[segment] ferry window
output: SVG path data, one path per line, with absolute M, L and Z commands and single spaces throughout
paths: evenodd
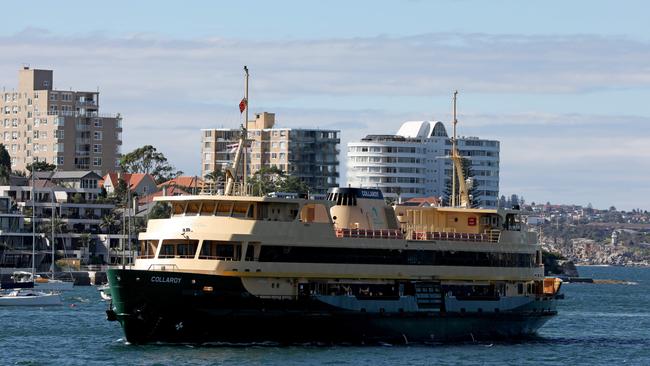
M 252 205 L 248 202 L 235 202 L 232 216 L 235 217 L 246 217 L 249 211 L 249 207 Z
M 188 203 L 187 208 L 185 214 L 186 216 L 199 214 L 198 213 L 199 211 L 200 202 L 192 201 Z
M 174 215 L 181 215 L 184 213 L 185 207 L 185 202 L 176 202 L 171 206 L 173 207 L 172 210 Z
M 186 242 L 177 244 L 177 256 L 181 258 L 194 258 L 198 245 L 198 240 L 189 240 Z
M 163 244 L 160 251 L 159 258 L 173 258 L 175 255 L 175 245 L 171 244 Z
M 216 206 L 216 202 L 214 201 L 204 201 L 202 207 L 201 205 L 201 210 L 200 214 L 203 216 L 209 216 L 213 215 Z
M 198 245 L 198 240 L 175 239 L 171 240 L 164 240 L 161 249 L 160 253 L 159 258 L 194 258 Z
M 233 202 L 225 201 L 227 202 L 219 202 L 218 207 L 217 205 L 216 215 L 219 216 L 230 216 L 231 211 L 233 206 Z
M 158 245 L 158 240 L 141 240 L 140 243 L 140 258 L 154 258 L 155 256 Z
M 199 257 L 199 259 L 207 259 L 230 260 L 239 260 L 239 257 L 241 249 L 241 242 L 218 241 L 204 240 Z

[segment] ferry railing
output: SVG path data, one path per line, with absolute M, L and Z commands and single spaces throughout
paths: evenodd
M 354 229 L 340 228 L 336 230 L 336 236 L 339 238 L 361 238 L 384 239 L 403 239 L 404 237 L 403 232 L 398 229 L 379 229 L 375 230 L 369 229 Z
M 179 269 L 177 265 L 173 264 L 151 264 L 148 268 L 147 270 L 151 270 L 170 271 L 178 271 Z
M 491 230 L 484 233 L 462 233 L 450 231 L 434 231 L 418 230 L 413 226 L 407 228 L 406 235 L 400 229 L 381 229 L 377 230 L 367 229 L 355 229 L 339 228 L 335 230 L 337 238 L 358 238 L 381 239 L 404 239 L 405 237 L 409 240 L 428 241 L 442 240 L 447 241 L 491 242 L 492 243 L 498 243 L 500 238 L 501 230 Z
M 418 225 L 407 225 L 406 236 L 409 240 L 428 241 L 437 241 L 435 240 L 451 241 L 488 242 L 495 243 L 499 242 L 500 234 L 500 230 L 492 230 L 481 233 L 461 233 L 454 231 L 450 231 L 454 229 L 444 230 L 431 230 L 434 228 Z

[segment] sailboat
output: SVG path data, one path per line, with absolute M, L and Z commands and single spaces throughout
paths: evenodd
M 45 292 L 34 289 L 26 289 L 21 288 L 8 290 L 0 292 L 0 306 L 40 306 L 61 305 L 62 301 L 59 293 L 55 292 Z M 32 266 L 31 273 L 24 272 L 30 275 L 32 280 L 35 279 L 35 243 L 36 239 L 35 232 L 35 198 L 34 173 L 32 169 L 32 184 L 31 189 L 32 211 Z M 19 272 L 13 275 L 18 275 L 23 274 Z M 33 281 L 35 285 L 39 282 Z
M 42 290 L 54 290 L 59 291 L 68 290 L 72 290 L 74 285 L 74 281 L 66 281 L 55 279 L 55 246 L 56 242 L 55 235 L 55 231 L 56 227 L 55 222 L 55 213 L 56 207 L 55 203 L 54 190 L 52 190 L 52 206 L 51 229 L 51 236 L 52 240 L 51 244 L 47 238 L 44 239 L 50 244 L 51 252 L 51 273 L 49 278 L 44 276 L 36 275 L 34 279 L 34 288 Z

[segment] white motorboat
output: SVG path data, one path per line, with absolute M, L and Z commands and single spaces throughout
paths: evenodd
M 98 286 L 97 289 L 98 290 L 103 301 L 108 301 L 112 300 L 111 294 L 110 292 L 110 288 L 108 284 L 103 284 L 105 285 Z
M 4 293 L 0 293 L 0 306 L 51 306 L 62 305 L 62 301 L 60 295 L 57 293 L 48 293 L 27 289 L 15 289 Z

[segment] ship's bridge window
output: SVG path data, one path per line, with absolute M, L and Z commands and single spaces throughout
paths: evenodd
M 228 260 L 239 260 L 241 253 L 241 242 L 229 241 L 222 241 L 204 240 L 202 244 L 201 250 L 199 255 L 199 259 Z
M 233 204 L 233 202 L 229 201 L 221 201 L 223 202 L 219 202 L 219 203 L 216 210 L 216 215 L 219 216 L 230 216 L 232 210 Z
M 214 201 L 204 201 L 201 207 L 200 214 L 202 216 L 209 216 L 213 215 L 216 206 L 216 202 Z
M 198 240 L 178 239 L 172 239 L 168 240 L 164 240 L 162 244 L 158 258 L 194 258 L 198 247 Z
M 248 202 L 235 202 L 232 214 L 233 217 L 247 217 L 252 218 L 253 216 L 252 204 Z
M 321 204 L 308 204 L 303 206 L 300 215 L 300 221 L 306 223 L 314 222 L 321 223 L 330 223 L 329 218 L 326 207 Z
M 186 202 L 174 202 L 172 205 L 172 211 L 173 215 L 181 215 L 184 213 L 185 209 Z
M 185 213 L 186 216 L 193 216 L 198 214 L 199 212 L 200 206 L 200 202 L 196 201 L 190 201 L 187 206 Z
M 159 242 L 158 240 L 140 240 L 140 248 L 141 248 L 140 252 L 141 254 L 137 257 L 143 259 L 154 258 L 156 253 L 156 252 Z

